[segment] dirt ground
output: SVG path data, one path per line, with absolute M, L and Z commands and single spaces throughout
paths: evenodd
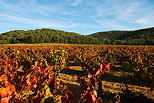
M 102 87 L 103 91 L 102 96 L 104 103 L 135 103 L 139 103 L 141 101 L 143 103 L 154 103 L 154 92 L 151 92 L 150 89 L 151 88 L 139 86 L 133 85 L 128 85 L 129 89 L 130 91 L 131 89 L 131 94 L 124 94 L 125 86 L 123 83 L 117 81 L 114 77 L 114 76 L 119 78 L 125 74 L 126 75 L 132 75 L 127 72 L 121 72 L 113 70 L 109 70 L 111 71 L 106 72 L 107 76 L 104 76 L 104 80 L 102 77 Z M 77 77 L 83 75 L 83 72 L 81 67 L 79 66 L 69 66 L 69 69 L 65 70 L 61 70 L 63 71 L 60 73 L 59 73 L 58 79 L 62 81 L 74 94 L 77 99 L 79 99 L 79 93 L 80 89 L 79 84 L 77 81 Z M 113 101 L 115 97 L 116 99 L 119 95 L 127 98 L 128 100 L 127 100 L 123 102 L 116 100 L 116 102 Z M 60 103 L 62 102 L 60 100 L 61 96 L 61 95 L 58 95 L 55 97 L 57 101 L 55 102 Z M 135 100 L 134 101 L 129 101 L 129 98 L 130 99 L 137 99 L 135 98 L 140 99 L 137 101 Z M 132 96 L 126 97 L 129 95 L 131 95 Z M 143 100 L 144 98 L 145 100 L 145 101 Z M 149 102 L 147 101 L 150 100 Z

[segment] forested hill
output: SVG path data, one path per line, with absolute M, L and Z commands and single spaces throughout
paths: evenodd
M 149 28 L 132 31 L 116 31 L 100 32 L 88 35 L 87 36 L 71 32 L 67 32 L 59 30 L 50 29 L 42 28 L 44 29 L 28 30 L 27 31 L 21 30 L 16 30 L 7 32 L 0 34 L 0 44 L 24 43 L 63 43 L 82 44 L 102 44 L 127 45 L 154 45 L 154 26 L 153 28 Z
M 0 34 L 0 44 L 13 43 L 65 43 L 82 44 L 99 44 L 101 43 L 97 38 L 91 37 L 86 36 L 71 32 L 67 32 L 59 30 L 50 29 L 46 29 L 45 28 L 41 29 L 31 30 L 26 31 L 22 30 L 16 30 Z
M 128 45 L 126 44 L 131 45 L 154 45 L 154 27 L 150 28 L 142 29 L 139 30 L 131 31 L 115 31 L 101 32 L 95 33 L 87 36 L 94 37 L 99 37 L 99 40 L 102 41 L 103 44 L 117 44 Z

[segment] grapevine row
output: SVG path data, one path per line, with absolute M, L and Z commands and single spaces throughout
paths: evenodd
M 129 69 L 133 70 L 135 73 L 146 74 L 146 78 L 147 77 L 151 79 L 150 86 L 153 91 L 154 83 L 154 47 L 136 47 L 114 46 L 1 46 L 0 49 L 1 50 L 0 55 L 0 96 L 2 103 L 14 102 L 19 103 L 28 103 L 32 101 L 38 102 L 38 103 L 50 101 L 54 101 L 54 94 L 57 92 L 61 92 L 63 96 L 61 99 L 63 103 L 69 103 L 67 102 L 73 103 L 77 102 L 73 93 L 69 89 L 65 88 L 61 81 L 58 81 L 57 77 L 59 72 L 64 69 L 69 69 L 69 61 L 75 61 L 75 65 L 80 65 L 84 71 L 88 80 L 87 82 L 84 78 L 86 77 L 79 77 L 78 80 L 81 89 L 80 92 L 81 101 L 83 101 L 86 103 L 95 103 L 103 100 L 100 99 L 101 92 L 97 92 L 102 90 L 101 76 L 105 73 L 105 71 L 110 69 L 118 63 L 125 68 L 129 66 Z

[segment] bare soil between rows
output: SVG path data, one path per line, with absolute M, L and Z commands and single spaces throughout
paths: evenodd
M 134 85 L 128 85 L 130 91 L 123 91 L 125 90 L 125 86 L 124 83 L 119 82 L 120 78 L 124 75 L 122 74 L 128 75 L 132 75 L 132 74 L 128 72 L 124 72 L 120 71 L 110 70 L 105 73 L 109 75 L 104 75 L 104 78 L 102 78 L 102 87 L 103 91 L 102 95 L 103 103 L 154 103 L 154 92 L 151 92 L 149 87 L 140 86 Z M 84 74 L 82 68 L 79 66 L 69 66 L 69 69 L 65 69 L 60 72 L 62 73 L 59 73 L 58 79 L 62 81 L 64 85 L 66 85 L 74 94 L 77 99 L 81 98 L 80 97 L 79 93 L 80 89 L 79 83 L 77 81 L 78 76 L 83 76 Z M 54 97 L 58 100 L 55 102 L 60 103 L 61 103 L 60 97 L 61 99 L 62 95 L 57 95 L 57 97 Z M 115 77 L 119 78 L 116 81 Z

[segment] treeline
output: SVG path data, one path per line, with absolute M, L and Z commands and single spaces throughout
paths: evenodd
M 24 43 L 62 43 L 81 44 L 103 44 L 122 45 L 154 45 L 154 27 L 152 28 L 143 29 L 132 31 L 116 31 L 100 32 L 85 36 L 86 35 L 83 35 L 71 32 L 67 32 L 59 30 L 49 29 L 44 28 L 42 29 L 30 30 L 26 31 L 22 30 L 16 30 L 0 34 L 0 44 L 5 44 Z
M 86 36 L 71 32 L 67 32 L 59 30 L 50 29 L 46 29 L 44 28 L 42 29 L 30 30 L 26 31 L 22 30 L 16 30 L 0 34 L 0 42 L 1 44 L 5 44 L 12 43 L 10 44 L 19 43 L 64 43 L 81 44 L 98 44 L 102 43 L 98 40 L 97 36 L 96 38 L 92 37 L 90 37 Z
M 103 44 L 107 44 L 122 45 L 154 45 L 154 27 L 152 28 L 143 29 L 132 31 L 116 31 L 100 32 L 89 35 L 87 36 L 94 37 L 99 37 L 99 39 Z

